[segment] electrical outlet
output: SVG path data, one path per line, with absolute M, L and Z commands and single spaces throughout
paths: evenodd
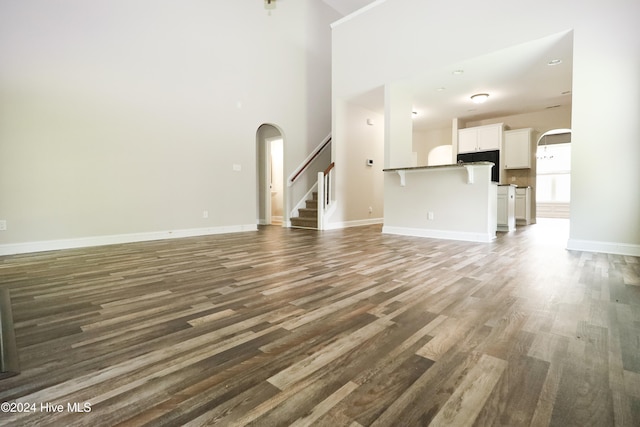
M 206 218 L 205 219 L 209 217 L 209 212 L 206 210 L 205 209 L 202 213 L 202 218 Z
M 369 214 L 371 214 L 373 212 L 373 208 L 370 206 L 368 209 Z
M 427 214 L 427 219 L 430 220 L 434 220 L 434 212 L 430 211 Z
M 5 220 L 0 220 L 0 231 L 4 231 L 7 230 L 7 221 Z

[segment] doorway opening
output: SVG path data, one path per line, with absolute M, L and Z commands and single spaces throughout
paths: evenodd
M 257 222 L 261 225 L 284 225 L 285 192 L 284 183 L 284 137 L 278 128 L 272 125 L 264 124 L 257 130 L 257 185 L 258 203 Z
M 268 177 L 270 182 L 268 186 L 271 196 L 267 198 L 270 202 L 268 207 L 268 216 L 270 219 L 269 223 L 275 225 L 282 225 L 283 223 L 284 189 L 283 168 L 283 138 L 272 138 L 267 140 L 269 159 L 268 164 L 269 172 Z
M 535 192 L 537 224 L 541 225 L 544 232 L 542 236 L 549 241 L 566 242 L 569 237 L 571 170 L 571 129 L 555 129 L 543 133 L 538 140 L 536 154 L 536 188 Z
M 538 218 L 553 218 L 568 219 L 570 211 L 571 163 L 571 129 L 555 129 L 542 134 L 538 140 L 536 155 L 536 210 Z

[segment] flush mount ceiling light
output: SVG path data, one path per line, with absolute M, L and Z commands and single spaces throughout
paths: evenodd
M 471 96 L 472 103 L 473 102 L 477 104 L 480 104 L 485 103 L 489 96 L 490 95 L 486 93 L 482 93 L 480 94 L 476 94 Z

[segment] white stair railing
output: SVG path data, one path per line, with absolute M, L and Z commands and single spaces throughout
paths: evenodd
M 297 216 L 298 210 L 304 206 L 305 202 L 312 191 L 317 191 L 317 181 L 316 174 L 322 171 L 326 164 L 331 161 L 331 154 L 329 148 L 331 144 L 331 135 L 328 135 L 309 155 L 294 172 L 287 178 L 287 205 L 286 210 L 289 214 L 287 219 L 286 226 L 290 226 L 290 218 Z M 322 198 L 319 191 L 319 199 Z
M 318 172 L 317 188 L 318 194 L 318 200 L 317 223 L 319 230 L 325 230 L 325 214 L 328 210 L 333 200 L 333 188 L 332 181 L 335 164 L 333 161 L 324 172 Z

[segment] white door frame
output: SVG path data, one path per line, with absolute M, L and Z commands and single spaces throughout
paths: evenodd
M 263 179 L 264 185 L 263 191 L 264 197 L 265 221 L 265 225 L 271 225 L 272 221 L 271 206 L 271 160 L 271 142 L 277 138 L 274 137 L 270 138 L 265 138 L 265 144 L 264 169 L 263 167 L 264 173 Z
M 275 137 L 265 138 L 265 153 L 264 160 L 265 164 L 264 171 L 264 186 L 263 190 L 264 192 L 265 222 L 268 226 L 272 224 L 272 197 L 271 193 L 272 189 L 272 154 L 272 143 L 275 141 L 283 141 L 283 137 L 281 135 Z M 284 188 L 279 189 L 279 191 L 283 192 Z

